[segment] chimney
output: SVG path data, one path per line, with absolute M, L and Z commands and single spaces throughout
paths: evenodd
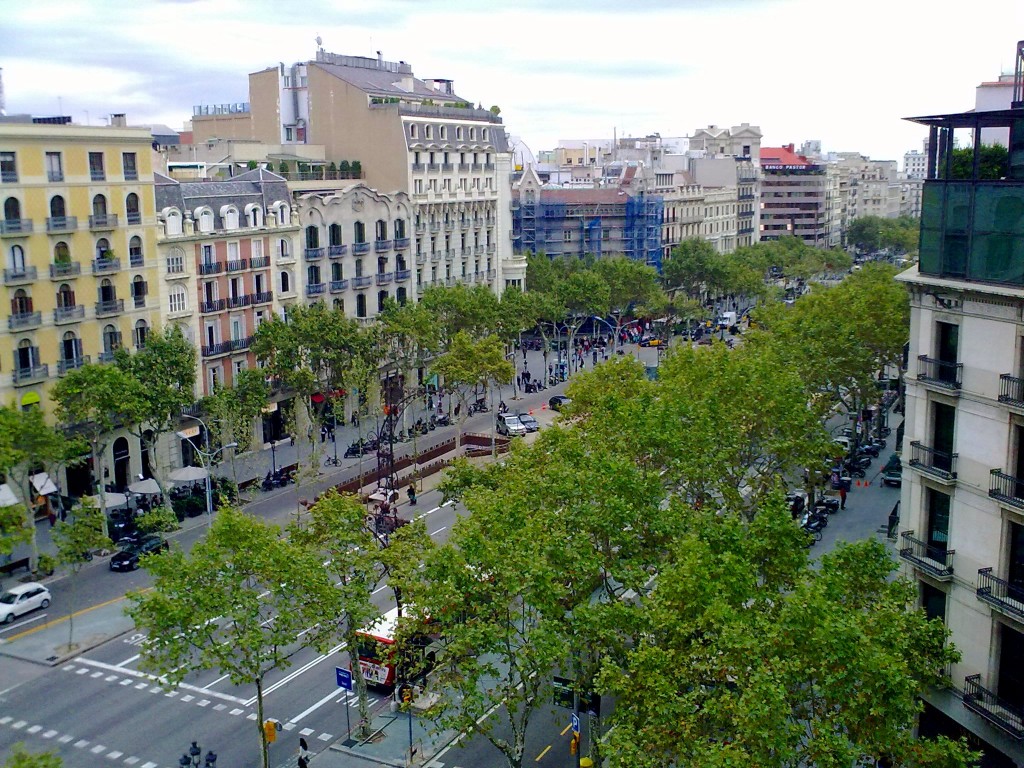
M 383 68 L 383 58 L 382 53 L 379 49 L 378 51 L 376 51 L 377 55 L 377 59 L 378 65 L 379 68 Z
M 126 113 L 115 113 L 111 115 L 110 122 L 110 127 L 127 127 Z
M 788 150 L 790 153 L 794 153 L 794 145 L 795 144 L 791 143 L 789 144 L 784 146 L 784 148 Z

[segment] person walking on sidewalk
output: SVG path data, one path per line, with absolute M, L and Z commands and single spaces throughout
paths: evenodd
M 841 484 L 839 489 L 840 505 L 840 509 L 844 511 L 847 497 L 847 490 L 845 484 Z

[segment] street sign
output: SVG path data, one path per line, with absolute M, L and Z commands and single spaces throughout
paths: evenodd
M 352 691 L 352 675 L 351 671 L 340 667 L 336 667 L 336 676 L 337 686 L 342 688 L 348 691 Z
M 576 713 L 572 713 L 572 730 L 575 736 L 579 737 L 580 733 L 580 721 L 579 717 Z
M 183 439 L 193 438 L 199 436 L 200 432 L 200 427 L 197 425 L 193 425 L 182 429 L 177 432 L 177 436 Z

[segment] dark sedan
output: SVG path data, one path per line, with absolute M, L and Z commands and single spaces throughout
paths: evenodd
M 112 557 L 110 561 L 110 571 L 133 571 L 139 568 L 141 556 L 168 550 L 169 546 L 167 542 L 161 538 L 154 536 L 148 536 L 137 541 L 129 543 Z
M 518 416 L 520 421 L 526 428 L 528 432 L 537 432 L 540 427 L 536 419 L 530 413 L 519 413 Z
M 551 409 L 555 411 L 560 411 L 572 402 L 570 397 L 563 395 L 556 395 L 551 397 L 548 404 Z

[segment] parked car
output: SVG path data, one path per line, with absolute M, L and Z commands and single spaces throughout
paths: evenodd
M 895 487 L 901 487 L 902 481 L 902 467 L 901 460 L 898 454 L 893 453 L 890 457 L 886 465 L 882 470 L 881 475 L 883 485 Z
M 118 509 L 110 512 L 108 516 L 108 534 L 110 539 L 116 543 L 125 540 L 132 540 L 138 537 L 136 522 L 136 515 L 134 511 L 125 509 Z
M 140 558 L 145 555 L 168 550 L 169 546 L 167 542 L 158 536 L 148 536 L 136 541 L 129 542 L 110 559 L 110 571 L 133 571 L 139 568 Z
M 51 604 L 51 594 L 45 586 L 35 582 L 30 582 L 11 587 L 0 596 L 0 621 L 7 623 L 13 622 L 15 618 L 36 609 L 44 609 Z
M 563 395 L 556 395 L 551 397 L 548 404 L 551 409 L 555 411 L 560 411 L 572 402 L 570 397 Z
M 518 416 L 514 414 L 499 414 L 496 418 L 496 429 L 499 434 L 507 436 L 525 436 L 528 430 L 520 420 Z
M 540 426 L 536 419 L 531 414 L 525 413 L 519 413 L 518 417 L 528 432 L 539 432 Z

